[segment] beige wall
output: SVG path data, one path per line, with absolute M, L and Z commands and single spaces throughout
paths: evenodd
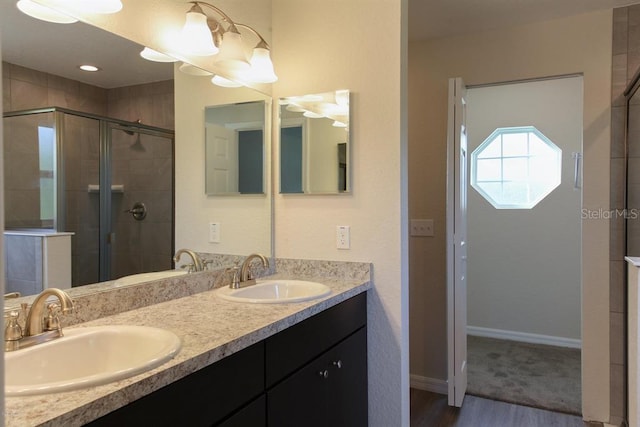
M 604 11 L 530 25 L 426 42 L 412 43 L 409 47 L 410 126 L 409 133 L 409 166 L 410 216 L 414 218 L 434 218 L 436 236 L 431 239 L 412 239 L 410 243 L 411 374 L 423 379 L 434 379 L 438 385 L 446 378 L 446 323 L 445 232 L 445 206 L 447 78 L 460 76 L 470 85 L 576 73 L 584 73 L 584 176 L 583 209 L 609 209 L 610 86 L 611 78 L 611 11 Z M 609 391 L 609 274 L 608 253 L 609 223 L 604 220 L 583 221 L 582 263 L 583 291 L 583 414 L 586 419 L 605 421 L 609 419 Z
M 274 59 L 280 79 L 273 87 L 274 98 L 349 88 L 352 94 L 350 99 L 353 165 L 353 194 L 336 196 L 275 195 L 275 242 L 277 257 L 293 258 L 368 261 L 374 264 L 374 289 L 370 292 L 368 306 L 369 420 L 371 426 L 388 426 L 409 425 L 408 340 L 408 323 L 405 238 L 406 234 L 406 211 L 403 174 L 406 169 L 403 132 L 403 89 L 405 54 L 403 43 L 407 27 L 403 21 L 406 17 L 406 0 L 334 0 L 321 2 L 314 0 L 273 0 L 273 37 Z M 351 250 L 336 250 L 336 225 L 351 225 Z M 380 28 L 384 28 L 384 37 L 380 37 Z M 275 164 L 279 156 L 273 156 Z

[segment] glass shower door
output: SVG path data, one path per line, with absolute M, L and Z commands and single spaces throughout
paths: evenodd
M 173 268 L 174 236 L 173 218 L 174 214 L 173 181 L 173 137 L 167 134 L 131 127 L 111 125 L 110 129 L 111 151 L 111 174 L 110 179 L 111 193 L 110 226 L 111 230 L 109 242 L 110 260 L 110 278 L 114 279 L 137 273 L 167 270 Z

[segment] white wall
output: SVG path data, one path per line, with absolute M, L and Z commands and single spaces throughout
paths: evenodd
M 440 381 L 446 379 L 446 350 L 445 209 L 447 78 L 460 76 L 470 85 L 584 72 L 584 176 L 583 209 L 609 209 L 609 171 L 612 17 L 611 11 L 602 11 L 530 25 L 410 44 L 409 86 L 410 124 L 409 168 L 410 214 L 412 218 L 434 218 L 436 237 L 411 239 L 410 280 L 411 320 L 411 372 L 415 375 Z M 607 421 L 609 416 L 609 225 L 606 220 L 582 221 L 583 333 L 583 414 L 586 419 Z
M 353 191 L 351 195 L 323 196 L 275 195 L 276 253 L 278 257 L 317 259 L 368 261 L 374 264 L 374 289 L 370 292 L 368 305 L 369 421 L 371 426 L 409 426 L 408 334 L 405 173 L 406 169 L 404 125 L 404 76 L 406 60 L 406 0 L 329 0 L 273 0 L 273 50 L 280 80 L 274 85 L 273 94 L 277 98 L 349 88 L 352 95 L 350 99 L 353 165 Z M 351 250 L 336 250 L 336 225 L 351 225 Z
M 175 248 L 187 248 L 202 252 L 245 255 L 255 252 L 271 254 L 271 195 L 209 196 L 205 194 L 205 106 L 269 99 L 267 97 L 252 90 L 243 88 L 231 89 L 214 86 L 207 77 L 194 77 L 175 70 L 175 76 L 175 225 Z M 220 222 L 221 243 L 208 243 L 208 226 L 209 222 Z M 266 161 L 266 188 L 270 188 L 270 162 Z M 267 143 L 266 151 L 268 159 L 271 147 Z M 272 131 L 268 125 L 264 134 L 268 134 Z M 266 123 L 271 123 L 268 117 Z
M 307 123 L 310 137 L 308 142 L 309 158 L 309 165 L 308 169 L 309 175 L 308 182 L 309 192 L 338 192 L 338 143 L 345 143 L 348 135 L 344 128 L 332 127 L 333 119 L 321 118 L 323 119 L 308 119 Z
M 496 209 L 474 188 L 468 189 L 468 325 L 489 330 L 470 329 L 469 333 L 500 334 L 504 331 L 545 336 L 536 338 L 555 344 L 578 346 L 581 335 L 580 256 L 581 226 L 581 191 L 574 188 L 574 163 L 572 152 L 582 152 L 582 76 L 468 89 L 467 94 L 468 149 L 471 154 L 498 127 L 534 126 L 562 150 L 561 184 L 531 209 Z M 529 339 L 528 335 L 520 335 L 521 339 Z

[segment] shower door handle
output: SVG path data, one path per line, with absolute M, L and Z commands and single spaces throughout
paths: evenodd
M 573 152 L 572 155 L 573 160 L 574 158 L 574 189 L 580 189 L 580 161 L 582 157 L 582 154 L 577 152 Z

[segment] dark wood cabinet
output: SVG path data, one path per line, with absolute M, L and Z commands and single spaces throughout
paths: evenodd
M 290 427 L 298 426 L 323 427 L 355 427 L 367 425 L 367 372 L 366 349 L 366 329 L 363 327 L 331 349 L 327 351 L 267 392 L 267 410 L 269 426 Z
M 209 426 L 229 427 L 344 426 L 355 427 L 367 425 L 367 374 L 366 293 L 362 293 L 297 324 L 263 341 L 236 353 L 87 424 L 94 427 L 107 426 Z

